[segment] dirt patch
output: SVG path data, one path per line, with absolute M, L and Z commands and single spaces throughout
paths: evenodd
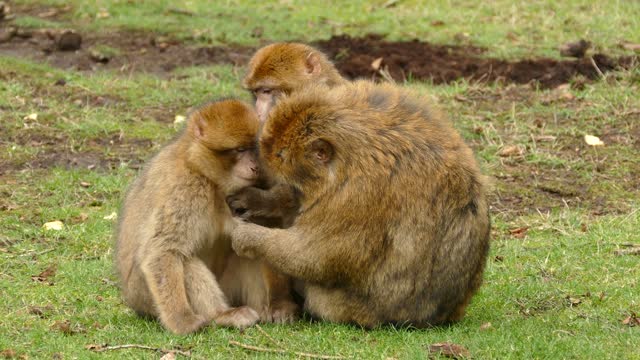
M 568 82 L 574 77 L 579 75 L 590 80 L 598 79 L 603 73 L 618 69 L 630 68 L 639 62 L 637 56 L 612 57 L 605 54 L 596 54 L 582 59 L 562 60 L 539 58 L 510 61 L 482 56 L 485 49 L 469 45 L 464 46 L 437 45 L 416 40 L 396 42 L 388 41 L 379 35 L 372 34 L 359 38 L 344 35 L 313 43 L 331 57 L 342 74 L 349 78 L 381 78 L 380 69 L 397 81 L 414 80 L 430 80 L 437 84 L 452 82 L 463 78 L 475 81 L 513 83 L 535 83 L 544 88 L 551 88 Z M 58 42 L 61 30 L 42 29 L 38 30 L 11 28 L 8 22 L 0 23 L 0 32 L 5 34 L 5 40 L 0 40 L 0 55 L 29 58 L 38 61 L 47 62 L 57 67 L 85 71 L 104 69 L 114 69 L 124 73 L 147 72 L 169 77 L 175 68 L 227 63 L 243 67 L 256 49 L 242 46 L 206 47 L 192 45 L 166 36 L 137 32 L 83 33 L 80 49 L 73 51 L 61 51 Z M 63 17 L 69 8 L 52 8 L 18 7 L 15 15 L 48 16 L 48 21 Z M 372 67 L 374 61 L 379 67 L 378 71 Z
M 448 83 L 462 78 L 487 82 L 526 83 L 535 82 L 544 88 L 552 88 L 570 81 L 574 76 L 581 75 L 593 81 L 603 73 L 617 69 L 628 68 L 638 61 L 638 57 L 629 56 L 616 58 L 601 54 L 596 54 L 589 58 L 570 60 L 557 60 L 545 58 L 518 60 L 512 62 L 499 59 L 482 57 L 483 49 L 472 46 L 460 46 L 436 45 L 416 40 L 403 42 L 390 42 L 377 35 L 370 35 L 360 38 L 354 38 L 345 35 L 333 37 L 326 41 L 319 41 L 315 44 L 331 56 L 342 73 L 350 78 L 367 77 L 380 77 L 380 73 L 371 66 L 375 60 L 381 58 L 380 68 L 385 69 L 397 82 L 409 79 L 422 80 L 430 80 L 437 84 Z
M 253 53 L 255 49 L 247 47 L 202 47 L 187 45 L 174 39 L 137 32 L 119 32 L 95 34 L 91 33 L 82 34 L 82 44 L 80 49 L 75 51 L 61 51 L 57 49 L 56 41 L 59 31 L 45 29 L 41 30 L 28 30 L 24 29 L 21 36 L 14 35 L 7 41 L 0 44 L 0 55 L 31 59 L 35 61 L 48 63 L 59 68 L 83 71 L 93 71 L 103 69 L 110 69 L 117 70 L 123 73 L 146 72 L 161 75 L 168 75 L 177 68 L 225 63 L 235 64 L 239 66 L 245 64 Z

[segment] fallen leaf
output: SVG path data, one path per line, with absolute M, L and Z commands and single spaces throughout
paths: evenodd
M 116 212 L 112 212 L 112 213 L 108 215 L 103 217 L 103 219 L 108 220 L 112 220 L 117 219 L 117 214 Z
M 89 345 L 85 345 L 85 349 L 88 350 L 95 351 L 99 351 L 106 347 L 108 345 L 96 344 L 87 344 Z
M 524 238 L 526 235 L 528 231 L 529 227 L 527 226 L 523 227 L 521 227 L 513 229 L 508 230 L 511 235 L 517 238 Z
M 503 262 L 504 260 L 504 256 L 498 255 L 497 254 L 494 258 L 494 262 Z
M 62 222 L 63 221 L 55 220 L 57 221 L 48 222 L 43 225 L 44 230 L 48 230 L 59 231 L 63 229 L 64 225 Z
M 628 327 L 640 326 L 640 319 L 635 312 L 631 312 L 631 314 L 624 319 L 622 320 L 622 324 L 625 325 L 630 326 Z
M 591 146 L 603 146 L 604 144 L 605 143 L 601 141 L 599 137 L 590 135 L 584 135 L 584 139 L 587 144 Z
M 52 311 L 53 311 L 53 306 L 49 304 L 43 307 L 37 306 L 30 306 L 28 309 L 29 314 L 35 315 L 41 318 L 46 318 L 48 313 Z
M 44 282 L 48 280 L 51 277 L 55 276 L 55 275 L 57 271 L 57 267 L 55 264 L 50 266 L 39 274 L 31 277 L 33 281 Z
M 186 121 L 186 117 L 182 115 L 176 115 L 174 119 L 174 125 L 178 125 L 184 123 Z
M 81 187 L 87 188 L 91 186 L 91 183 L 83 181 L 82 181 L 79 183 Z
M 38 117 L 38 115 L 37 113 L 33 113 L 31 114 L 30 114 L 24 117 L 23 120 L 31 120 L 36 121 Z
M 485 323 L 480 326 L 480 330 L 483 330 L 484 331 L 492 329 L 492 325 L 491 322 L 487 322 Z
M 568 296 L 567 295 L 567 299 L 569 303 L 570 307 L 574 307 L 580 304 L 582 301 L 581 299 Z
M 460 359 L 466 358 L 470 357 L 470 352 L 464 347 L 460 345 L 447 342 L 443 343 L 439 343 L 433 344 L 429 346 L 429 350 L 430 354 L 441 355 L 449 358 Z
M 100 9 L 96 16 L 98 19 L 102 19 L 110 17 L 110 13 L 105 9 Z
M 72 328 L 71 329 L 71 324 L 69 320 L 67 319 L 68 320 L 56 321 L 50 328 L 51 330 L 56 331 L 62 332 L 63 334 L 70 335 L 74 334 L 74 332 Z
M 176 358 L 175 353 L 173 352 L 168 352 L 159 359 L 162 360 L 175 360 Z
M 4 350 L 0 351 L 0 357 L 6 359 L 12 359 L 17 357 L 17 354 L 15 350 L 11 349 L 2 349 Z
M 498 153 L 498 155 L 502 157 L 507 157 L 520 156 L 524 154 L 524 149 L 519 145 L 505 145 Z
M 371 63 L 371 66 L 373 70 L 377 71 L 380 69 L 383 59 L 383 57 L 380 57 L 376 59 Z

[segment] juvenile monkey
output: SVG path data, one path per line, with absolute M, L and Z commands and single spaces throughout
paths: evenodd
M 243 80 L 243 87 L 252 92 L 255 99 L 255 104 L 260 120 L 264 121 L 280 97 L 299 91 L 307 86 L 315 84 L 324 84 L 331 87 L 348 83 L 339 73 L 335 67 L 323 53 L 313 47 L 299 43 L 274 43 L 258 50 L 249 62 L 249 68 Z M 256 223 L 265 223 L 264 219 L 272 219 L 267 223 L 281 227 L 287 227 L 292 223 L 299 205 L 298 194 L 289 187 L 280 184 L 266 183 L 264 187 L 271 188 L 267 190 L 256 187 L 249 187 L 231 197 L 228 204 L 235 210 L 241 209 L 244 213 L 244 217 Z
M 221 326 L 248 327 L 259 320 L 259 315 L 254 309 L 261 311 L 271 305 L 269 297 L 276 299 L 285 298 L 289 295 L 273 294 L 265 285 L 264 279 L 272 277 L 267 266 L 258 262 L 238 258 L 231 250 L 229 234 L 234 226 L 231 213 L 225 202 L 226 196 L 255 182 L 258 171 L 255 159 L 255 139 L 259 125 L 257 116 L 249 106 L 236 100 L 224 100 L 204 106 L 191 115 L 185 131 L 156 155 L 131 187 L 124 202 L 117 231 L 116 262 L 125 303 L 139 314 L 157 317 L 165 327 L 175 333 L 182 334 L 193 332 L 213 321 Z M 234 305 L 251 305 L 231 308 L 225 292 L 229 293 Z M 292 314 L 283 314 L 279 309 L 279 320 Z
M 480 285 L 489 246 L 490 222 L 483 178 L 472 152 L 449 122 L 425 100 L 393 85 L 360 81 L 328 89 L 324 86 L 309 87 L 281 100 L 272 110 L 259 138 L 260 155 L 268 170 L 279 181 L 297 188 L 302 195 L 299 215 L 289 229 L 271 229 L 248 223 L 241 223 L 232 231 L 232 246 L 239 255 L 267 261 L 284 274 L 303 280 L 306 286 L 305 309 L 323 319 L 343 323 L 354 323 L 368 328 L 383 324 L 408 325 L 422 327 L 460 320 L 470 300 Z

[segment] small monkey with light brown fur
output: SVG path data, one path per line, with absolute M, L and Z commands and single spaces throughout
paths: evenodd
M 130 188 L 121 211 L 116 244 L 116 263 L 125 303 L 141 315 L 157 317 L 165 327 L 175 333 L 184 334 L 198 330 L 213 321 L 218 325 L 242 328 L 253 325 L 259 320 L 286 321 L 295 316 L 295 306 L 279 288 L 271 289 L 264 282 L 280 275 L 271 272 L 266 264 L 237 257 L 231 249 L 229 234 L 235 225 L 225 201 L 227 196 L 255 182 L 258 172 L 255 156 L 255 139 L 259 125 L 256 114 L 247 104 L 234 100 L 223 100 L 204 106 L 191 115 L 185 131 L 157 154 Z
M 248 223 L 239 223 L 232 233 L 232 246 L 239 255 L 268 261 L 275 269 L 305 282 L 305 309 L 316 316 L 332 322 L 353 323 L 369 328 L 384 324 L 425 327 L 459 320 L 481 283 L 489 245 L 490 224 L 484 179 L 470 149 L 448 121 L 431 106 L 428 101 L 396 86 L 360 81 L 331 88 L 323 86 L 308 87 L 280 100 L 271 111 L 259 137 L 259 154 L 268 171 L 277 181 L 294 187 L 302 194 L 299 214 L 289 229 L 271 229 Z

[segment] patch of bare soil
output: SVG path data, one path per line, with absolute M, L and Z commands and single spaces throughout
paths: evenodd
M 358 38 L 343 35 L 312 43 L 331 56 L 342 74 L 349 78 L 379 78 L 383 73 L 400 82 L 408 79 L 421 80 L 430 80 L 437 84 L 451 82 L 463 78 L 476 81 L 514 83 L 535 83 L 544 88 L 552 88 L 568 82 L 578 74 L 593 81 L 608 71 L 630 67 L 638 63 L 638 56 L 613 57 L 603 53 L 572 60 L 559 60 L 539 58 L 510 61 L 482 56 L 484 49 L 469 45 L 465 46 L 436 45 L 416 40 L 396 42 L 387 41 L 379 35 L 373 34 Z M 87 71 L 102 69 L 115 69 L 127 73 L 141 71 L 166 76 L 174 69 L 182 67 L 227 63 L 243 67 L 256 49 L 242 46 L 214 46 L 206 47 L 190 45 L 169 37 L 140 32 L 80 33 L 59 30 L 43 29 L 38 30 L 15 28 L 5 21 L 0 23 L 0 55 L 28 58 L 49 63 L 57 67 Z M 24 7 L 16 9 L 16 15 L 28 14 L 53 20 L 64 15 L 68 8 L 44 8 Z
M 335 60 L 338 67 L 343 74 L 351 78 L 368 77 L 380 77 L 380 70 L 387 71 L 395 81 L 403 81 L 409 78 L 417 80 L 430 80 L 437 84 L 451 82 L 462 78 L 487 82 L 524 83 L 536 82 L 543 88 L 552 88 L 568 82 L 578 74 L 592 80 L 597 79 L 602 74 L 616 69 L 627 68 L 638 62 L 638 58 L 630 56 L 616 58 L 603 54 L 596 54 L 591 57 L 569 60 L 557 60 L 545 58 L 529 59 L 514 61 L 483 57 L 483 49 L 472 46 L 460 46 L 436 45 L 416 40 L 396 42 L 386 41 L 381 36 L 372 34 L 361 38 L 353 38 L 346 35 L 335 36 L 328 40 L 315 42 L 317 46 L 325 51 Z
M 114 69 L 125 73 L 144 72 L 166 75 L 176 68 L 222 63 L 245 64 L 255 49 L 242 47 L 204 47 L 190 46 L 169 38 L 134 32 L 122 33 L 82 34 L 79 48 L 72 50 L 60 50 L 60 31 L 44 29 L 40 30 L 31 30 L 21 29 L 4 43 L 0 42 L 0 55 L 26 58 L 47 63 L 60 68 L 84 71 L 91 71 L 103 69 Z

